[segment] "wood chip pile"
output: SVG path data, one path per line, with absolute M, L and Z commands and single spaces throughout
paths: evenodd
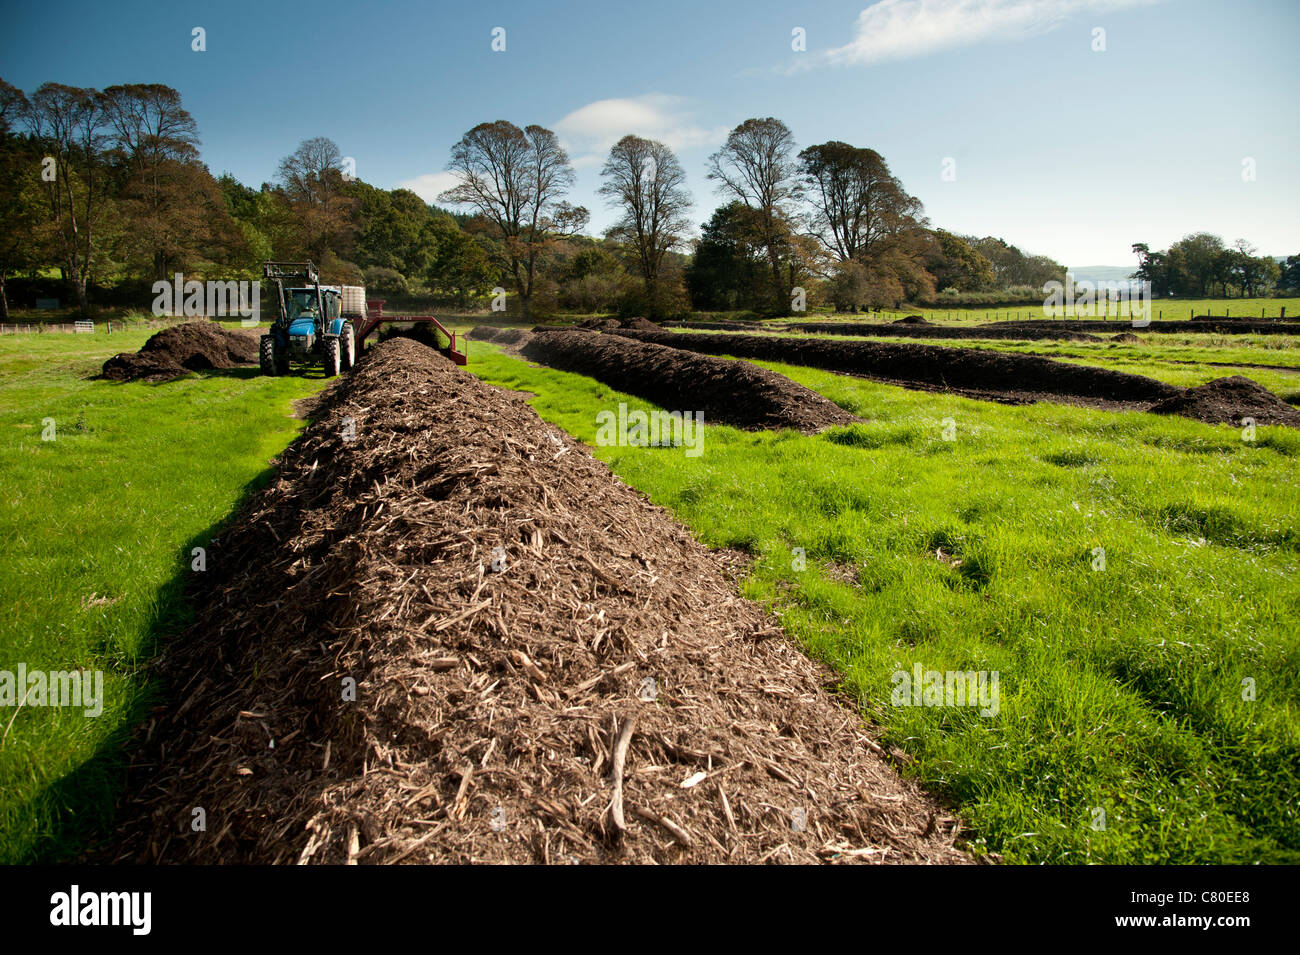
M 100 861 L 295 863 L 523 862 L 550 863 L 969 862 L 953 845 L 958 825 L 940 805 L 894 773 L 856 714 L 827 690 L 829 675 L 789 643 L 773 618 L 735 593 L 736 560 L 707 550 L 665 512 L 622 484 L 580 444 L 540 420 L 519 395 L 488 386 L 413 340 L 394 339 L 376 346 L 356 370 L 327 390 L 303 436 L 284 453 L 276 479 L 255 496 L 209 553 L 209 570 L 196 582 L 197 623 L 163 652 L 159 667 L 167 701 L 141 731 L 117 834 L 95 857 Z

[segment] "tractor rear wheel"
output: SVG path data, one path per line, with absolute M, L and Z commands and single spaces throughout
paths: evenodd
M 354 367 L 356 360 L 356 346 L 353 326 L 349 323 L 344 325 L 341 337 L 341 365 L 344 370 L 349 370 Z
M 260 337 L 259 348 L 259 367 L 262 375 L 273 376 L 279 373 L 275 359 L 275 341 L 273 335 L 264 335 Z
M 325 338 L 323 343 L 324 357 L 324 372 L 326 377 L 335 377 L 340 373 L 341 363 L 340 340 L 336 337 Z

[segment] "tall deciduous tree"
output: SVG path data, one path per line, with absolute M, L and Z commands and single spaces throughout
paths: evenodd
M 9 314 L 5 282 L 11 274 L 37 265 L 39 256 L 36 224 L 39 220 L 37 184 L 40 161 L 27 142 L 13 133 L 13 127 L 27 108 L 27 99 L 21 91 L 0 78 L 0 224 L 0 310 L 0 321 L 8 320 Z
M 915 200 L 904 191 L 901 184 L 891 173 L 883 157 L 874 150 L 852 146 L 842 142 L 833 141 L 806 148 L 799 153 L 800 170 L 812 211 L 810 216 L 813 234 L 841 260 L 867 259 L 876 245 L 910 224 Z
M 342 157 L 338 145 L 324 136 L 302 141 L 293 153 L 280 161 L 278 178 L 282 193 L 288 204 L 284 230 L 293 237 L 298 252 L 308 255 L 320 264 L 329 252 L 340 253 L 345 249 L 351 237 L 353 200 L 345 194 Z
M 427 269 L 427 283 L 432 291 L 454 295 L 460 308 L 469 308 L 473 297 L 486 294 L 498 279 L 499 272 L 481 243 L 461 229 L 451 217 L 445 214 L 435 216 L 432 228 L 436 249 Z
M 63 270 L 83 314 L 88 314 L 87 283 L 92 266 L 99 253 L 100 230 L 109 204 L 109 185 L 101 154 L 105 139 L 106 117 L 97 91 L 46 82 L 32 96 L 24 113 L 31 131 L 43 153 L 41 175 L 46 220 Z
M 198 128 L 175 89 L 159 84 L 132 84 L 107 87 L 99 97 L 114 154 L 125 168 L 127 177 L 119 198 L 123 214 L 130 224 L 127 236 L 127 253 L 156 279 L 161 279 L 196 256 L 207 238 L 220 236 L 228 239 L 235 230 L 226 213 L 219 188 L 198 159 Z
M 491 225 L 500 244 L 503 268 L 510 274 L 522 305 L 523 318 L 529 318 L 540 264 L 550 253 L 556 240 L 578 232 L 587 221 L 587 210 L 571 206 L 563 199 L 575 180 L 570 160 L 553 132 L 535 124 L 522 130 L 510 122 L 500 120 L 475 126 L 453 146 L 449 168 L 459 183 L 439 196 L 440 201 L 469 207 Z
M 794 140 L 790 129 L 780 119 L 748 119 L 733 129 L 720 149 L 708 158 L 708 178 L 719 183 L 718 192 L 731 196 L 755 212 L 760 242 L 766 254 L 772 278 L 776 311 L 781 315 L 790 312 L 791 290 L 783 260 L 788 254 L 793 233 L 791 204 L 798 192 L 797 167 L 793 158 Z
M 976 291 L 992 285 L 995 279 L 993 267 L 989 260 L 964 239 L 944 230 L 935 230 L 932 234 L 933 240 L 927 255 L 926 268 L 933 275 L 936 288 L 941 290 L 950 288 L 965 292 Z
M 737 199 L 715 210 L 709 221 L 703 224 L 701 238 L 695 243 L 694 254 L 686 272 L 686 282 L 694 308 L 704 310 L 749 310 L 759 306 L 766 288 L 761 279 L 766 266 L 765 251 L 759 242 L 754 221 L 758 214 Z
M 692 200 L 685 184 L 685 174 L 671 149 L 661 142 L 628 134 L 613 146 L 601 174 L 604 181 L 599 191 L 622 213 L 610 231 L 610 236 L 623 242 L 632 250 L 644 283 L 646 303 L 652 313 L 659 313 L 665 306 L 660 280 L 665 256 L 681 242 L 689 226 L 688 213 Z

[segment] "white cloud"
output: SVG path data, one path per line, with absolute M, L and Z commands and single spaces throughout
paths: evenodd
M 704 127 L 693 120 L 688 99 L 665 94 L 651 93 L 633 98 L 617 98 L 594 101 L 566 115 L 554 127 L 562 143 L 572 156 L 575 167 L 582 168 L 600 163 L 611 146 L 625 135 L 632 134 L 661 141 L 676 151 L 719 144 L 729 132 L 726 127 Z
M 1081 13 L 1102 13 L 1122 8 L 1150 4 L 1161 0 L 880 0 L 861 11 L 856 22 L 854 39 L 847 44 L 826 52 L 824 59 L 834 64 L 859 65 L 916 57 L 981 42 L 1020 40 L 1052 30 L 1068 18 Z
M 454 187 L 457 182 L 456 177 L 450 172 L 437 172 L 419 175 L 411 179 L 398 182 L 397 187 L 411 190 L 427 203 L 438 204 L 438 195 L 443 191 Z

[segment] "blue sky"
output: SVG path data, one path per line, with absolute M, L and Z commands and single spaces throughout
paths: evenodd
M 125 0 L 116 3 L 8 4 L 0 44 L 0 77 L 29 92 L 46 80 L 96 87 L 129 82 L 159 82 L 176 87 L 199 124 L 203 158 L 216 175 L 227 171 L 254 187 L 273 177 L 278 161 L 306 137 L 328 135 L 355 161 L 357 176 L 382 187 L 410 186 L 430 200 L 449 183 L 445 170 L 451 144 L 477 122 L 500 119 L 545 125 L 559 132 L 578 168 L 573 199 L 592 210 L 594 232 L 611 220 L 596 191 L 603 153 L 625 132 L 663 139 L 679 151 L 702 222 L 719 202 L 704 174 L 705 159 L 732 127 L 749 116 L 779 116 L 802 146 L 834 139 L 878 149 L 937 226 L 964 233 L 992 234 L 1072 266 L 1129 264 L 1135 240 L 1163 248 L 1192 230 L 1248 239 L 1267 255 L 1300 253 L 1300 136 L 1295 95 L 1300 87 L 1300 0 L 902 0 L 819 2 L 508 3 L 212 2 Z M 206 30 L 206 52 L 191 50 L 193 27 Z M 493 27 L 506 29 L 506 51 L 491 50 Z M 792 50 L 794 28 L 805 30 L 806 51 Z M 1095 51 L 1097 27 L 1104 30 L 1104 51 Z M 943 179 L 946 158 L 956 177 Z

